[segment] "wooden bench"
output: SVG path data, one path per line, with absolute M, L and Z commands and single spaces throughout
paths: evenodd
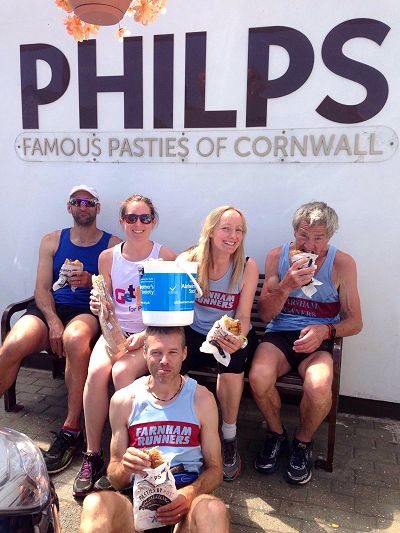
M 315 461 L 315 466 L 332 473 L 333 467 L 337 414 L 339 395 L 342 349 L 342 338 L 334 339 L 333 362 L 332 406 L 327 418 L 328 424 L 328 443 L 326 459 L 319 459 Z M 298 396 L 302 394 L 302 380 L 297 372 L 291 372 L 279 378 L 276 386 L 280 392 Z M 33 301 L 32 297 L 25 300 L 9 305 L 5 310 L 2 316 L 1 325 L 1 338 L 3 343 L 7 333 L 10 331 L 11 318 L 16 313 L 25 310 L 29 303 Z M 253 327 L 259 340 L 264 336 L 265 324 L 258 318 L 257 306 L 265 276 L 260 273 L 257 289 L 252 308 L 252 321 Z M 18 411 L 24 407 L 17 404 L 16 399 L 15 383 L 4 393 L 5 411 Z M 59 378 L 62 374 L 62 360 L 57 356 L 48 351 L 47 354 L 51 357 L 52 372 L 53 378 Z M 200 376 L 216 380 L 216 369 L 211 367 L 189 373 L 195 376 Z
M 316 467 L 331 472 L 333 471 L 333 466 L 336 430 L 336 424 L 339 396 L 341 366 L 342 348 L 343 338 L 336 338 L 334 341 L 333 358 L 333 363 L 332 406 L 327 418 L 328 424 L 328 442 L 326 459 L 318 459 L 314 462 Z M 291 371 L 278 379 L 277 388 L 281 394 L 287 394 L 299 396 L 302 395 L 302 379 L 297 372 Z M 252 308 L 251 321 L 259 342 L 262 338 L 265 330 L 265 324 L 258 316 L 258 302 L 265 277 L 264 274 L 260 274 L 257 288 Z M 207 368 L 190 372 L 191 375 L 214 380 L 216 379 L 216 368 L 212 367 Z M 247 376 L 244 380 L 248 381 Z

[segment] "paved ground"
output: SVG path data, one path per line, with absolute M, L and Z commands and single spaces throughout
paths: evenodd
M 319 533 L 338 531 L 343 533 L 366 532 L 400 533 L 400 423 L 392 420 L 343 415 L 338 418 L 335 462 L 333 474 L 314 470 L 313 479 L 305 487 L 292 487 L 283 480 L 281 471 L 268 477 L 257 473 L 252 466 L 257 449 L 261 447 L 265 430 L 258 412 L 251 398 L 244 398 L 240 413 L 239 428 L 240 444 L 246 465 L 242 476 L 238 481 L 223 484 L 218 493 L 230 507 L 232 519 L 232 533 L 262 532 L 307 533 Z M 0 424 L 27 433 L 41 448 L 47 448 L 52 437 L 50 431 L 58 428 L 64 417 L 66 395 L 64 381 L 52 380 L 48 371 L 21 369 L 17 388 L 18 400 L 26 407 L 18 413 L 6 413 L 0 399 Z M 80 506 L 72 497 L 72 482 L 81 462 L 78 457 L 69 469 L 53 477 L 60 500 L 62 524 L 64 533 L 76 533 L 79 527 Z M 297 423 L 297 407 L 285 405 L 283 416 L 287 428 L 292 433 Z M 316 436 L 313 456 L 317 457 L 325 451 L 327 427 L 324 423 Z M 106 430 L 104 446 L 110 434 Z M 214 533 L 211 524 L 209 533 Z

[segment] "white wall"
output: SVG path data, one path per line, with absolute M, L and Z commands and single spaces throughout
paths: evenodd
M 90 183 L 98 189 L 103 202 L 99 225 L 118 234 L 118 202 L 135 191 L 150 196 L 159 210 L 161 221 L 154 238 L 178 251 L 195 242 L 203 219 L 210 209 L 220 204 L 233 204 L 243 209 L 248 217 L 247 253 L 256 258 L 262 270 L 266 251 L 291 237 L 291 216 L 297 206 L 312 199 L 325 200 L 338 211 L 341 228 L 331 241 L 338 247 L 352 254 L 357 262 L 365 328 L 361 334 L 345 340 L 341 394 L 400 403 L 400 300 L 398 296 L 400 251 L 398 245 L 400 187 L 398 183 L 399 153 L 384 162 L 354 164 L 350 163 L 253 164 L 249 163 L 206 164 L 25 162 L 14 151 L 14 140 L 22 131 L 19 59 L 19 45 L 40 42 L 56 45 L 66 56 L 71 68 L 71 80 L 68 90 L 61 99 L 40 109 L 40 132 L 78 132 L 77 45 L 64 31 L 61 14 L 49 0 L 20 0 L 16 14 L 13 2 L 4 2 L 0 24 L 2 44 L 0 62 L 2 75 L 0 144 L 1 172 L 1 219 L 0 308 L 33 293 L 38 245 L 43 233 L 71 224 L 65 207 L 69 188 L 80 182 Z M 381 47 L 365 39 L 355 39 L 345 45 L 345 51 L 359 60 L 373 66 L 385 75 L 390 89 L 388 101 L 380 113 L 362 125 L 388 127 L 399 131 L 399 91 L 398 60 L 400 48 L 399 11 L 395 0 L 336 1 L 334 10 L 331 2 L 252 0 L 219 1 L 169 0 L 168 13 L 146 28 L 129 21 L 133 35 L 144 35 L 145 130 L 152 130 L 152 40 L 154 34 L 175 33 L 174 130 L 183 129 L 184 61 L 184 32 L 207 31 L 207 75 L 206 104 L 208 109 L 238 109 L 238 130 L 245 130 L 247 50 L 248 27 L 283 25 L 298 29 L 310 38 L 315 54 L 314 70 L 307 82 L 296 92 L 268 103 L 268 129 L 340 127 L 317 114 L 315 109 L 327 93 L 339 101 L 350 104 L 361 101 L 365 95 L 363 87 L 330 73 L 322 62 L 320 51 L 325 35 L 340 22 L 358 17 L 375 18 L 392 27 Z M 122 66 L 122 45 L 113 36 L 115 29 L 102 28 L 97 39 L 99 74 L 120 74 Z M 123 131 L 123 108 L 121 94 L 99 95 L 99 132 Z M 271 66 L 274 76 L 280 76 L 287 68 L 287 53 L 276 49 Z M 43 64 L 39 70 L 42 86 L 48 83 L 49 69 Z

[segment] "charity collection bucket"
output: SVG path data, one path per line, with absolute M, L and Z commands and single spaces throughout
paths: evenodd
M 202 292 L 196 280 L 198 263 L 182 261 L 167 261 L 152 260 L 141 263 L 140 282 L 140 293 L 142 309 L 142 320 L 145 325 L 162 326 L 182 326 L 192 324 L 194 315 L 194 305 L 196 296 L 201 296 Z

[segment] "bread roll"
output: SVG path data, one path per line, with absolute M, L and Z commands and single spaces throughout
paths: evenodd
M 72 260 L 66 258 L 64 262 L 64 264 L 72 265 L 76 266 L 83 267 L 83 263 L 79 260 L 78 259 Z
M 291 249 L 293 250 L 289 250 L 289 256 L 292 257 L 295 255 L 299 254 L 303 254 L 304 252 L 302 250 L 296 249 Z
M 143 452 L 148 454 L 150 458 L 151 463 L 151 467 L 152 469 L 156 468 L 165 462 L 165 461 L 160 451 L 155 447 L 151 448 L 153 449 L 148 450 L 144 447 Z
M 241 324 L 239 319 L 234 319 L 226 315 L 225 314 L 222 318 L 224 327 L 228 332 L 238 336 L 241 335 Z

